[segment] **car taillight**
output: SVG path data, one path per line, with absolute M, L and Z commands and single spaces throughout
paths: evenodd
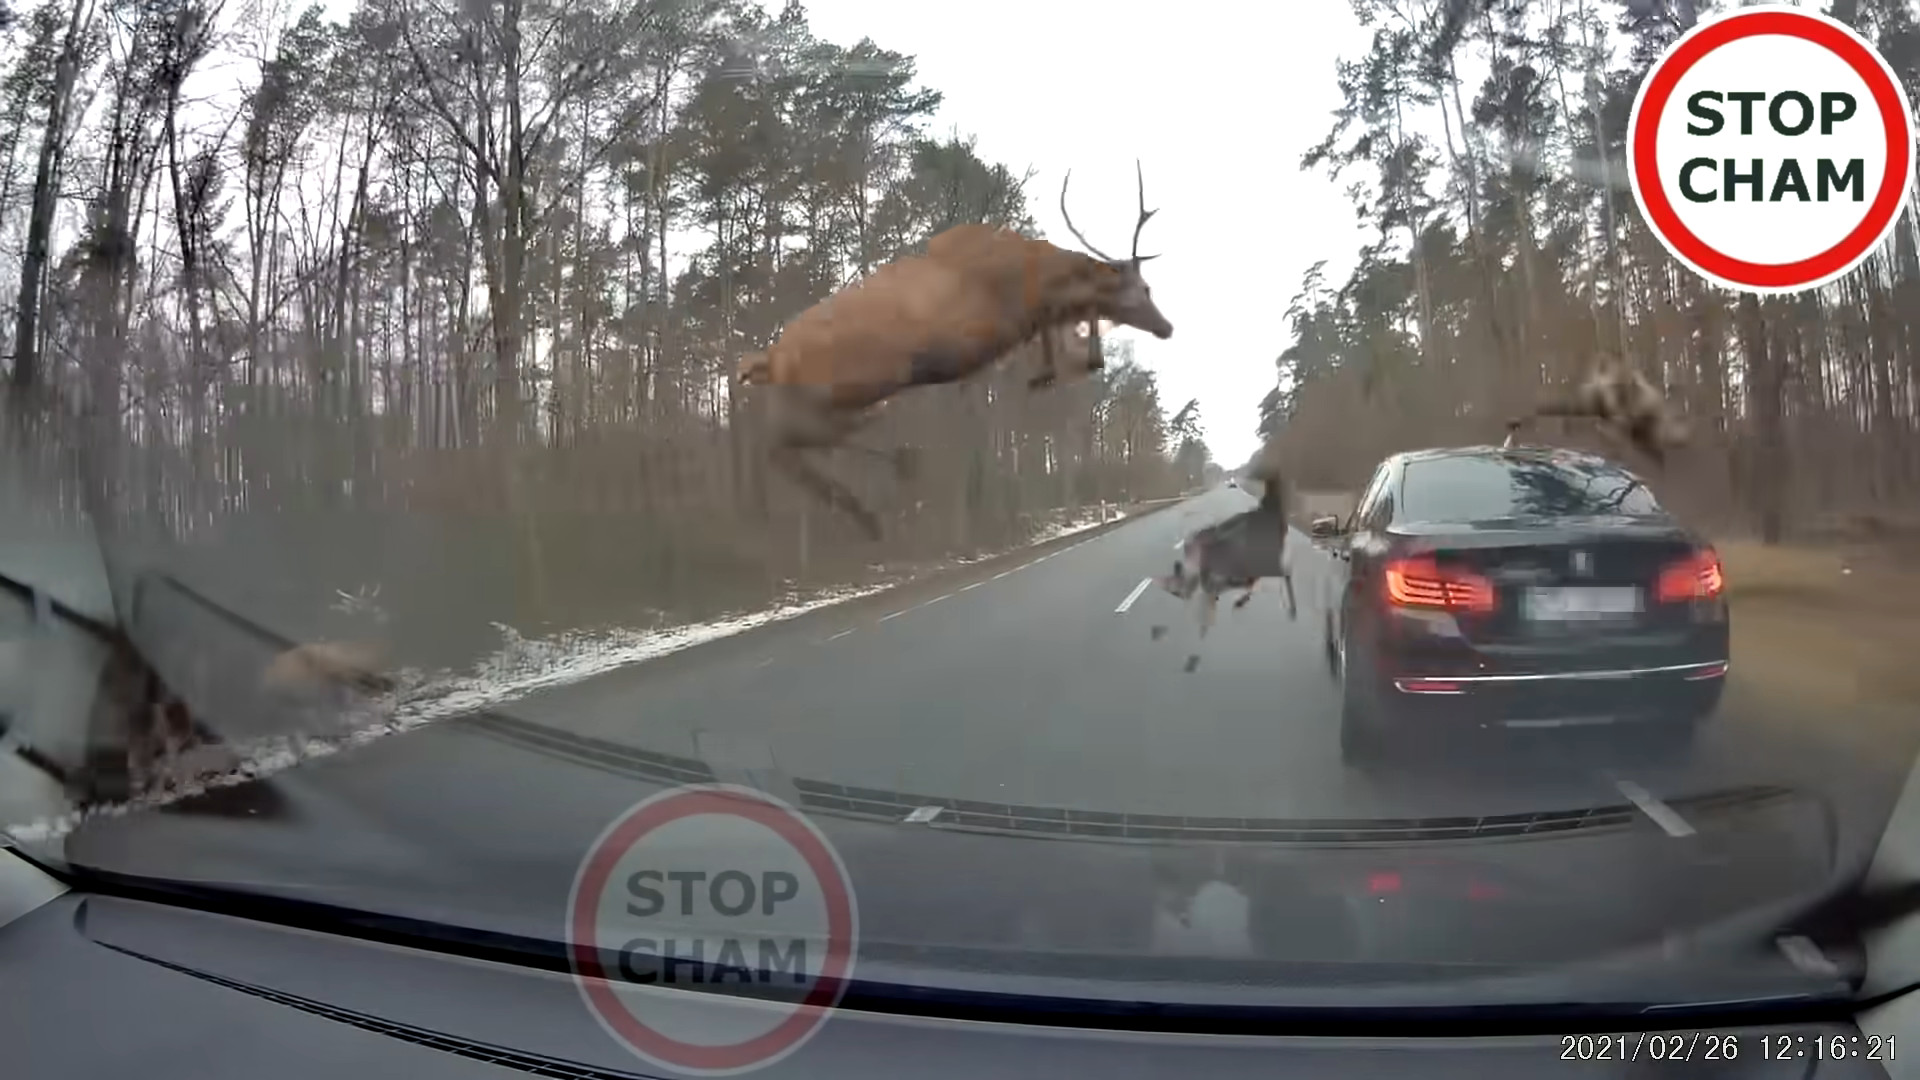
M 1656 595 L 1660 603 L 1669 603 L 1711 598 L 1720 595 L 1724 587 L 1722 568 L 1716 552 L 1709 547 L 1695 552 L 1664 567 L 1657 581 Z
M 1495 609 L 1495 593 L 1491 581 L 1477 574 L 1454 568 L 1442 568 L 1432 559 L 1396 559 L 1385 568 L 1386 591 L 1388 602 L 1397 606 L 1432 608 L 1487 614 Z

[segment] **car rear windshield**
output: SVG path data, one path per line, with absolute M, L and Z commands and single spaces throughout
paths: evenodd
M 1523 518 L 1611 515 L 1654 515 L 1663 511 L 1645 484 L 1622 469 L 1600 461 L 1523 456 L 1453 456 L 1412 461 L 1407 464 L 1402 487 L 1402 504 L 1396 517 L 1404 521 L 1427 522 L 1441 521 L 1476 522 Z

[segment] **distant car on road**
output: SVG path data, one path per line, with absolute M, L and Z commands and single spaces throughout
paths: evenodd
M 1229 488 L 1238 488 L 1239 484 L 1237 478 L 1230 476 L 1226 478 L 1226 486 Z
M 1516 728 L 1630 722 L 1684 744 L 1719 702 L 1730 657 L 1729 619 L 1720 560 L 1711 546 L 1670 516 L 1639 477 L 1603 458 L 1560 448 L 1523 447 L 1434 449 L 1393 455 L 1379 465 L 1348 519 L 1316 518 L 1309 532 L 1331 550 L 1335 596 L 1326 613 L 1327 660 L 1342 688 L 1341 745 L 1345 760 L 1366 761 L 1409 737 L 1467 727 Z

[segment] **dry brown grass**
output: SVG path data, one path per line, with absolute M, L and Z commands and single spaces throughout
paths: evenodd
M 1733 629 L 1733 676 L 1739 686 L 1784 715 L 1804 716 L 1843 726 L 1856 720 L 1900 723 L 1920 709 L 1920 573 L 1876 545 L 1856 543 L 1828 546 L 1767 546 L 1744 539 L 1717 543 L 1725 569 Z

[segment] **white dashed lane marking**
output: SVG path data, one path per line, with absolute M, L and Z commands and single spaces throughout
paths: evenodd
M 1679 813 L 1638 784 L 1629 780 L 1617 780 L 1615 786 L 1628 800 L 1671 837 L 1680 838 L 1695 835 L 1695 830 Z
M 1099 537 L 1089 537 L 993 575 L 989 578 L 967 584 L 951 593 L 941 595 L 916 605 L 881 616 L 875 623 L 884 623 L 914 611 L 931 606 L 963 592 L 971 591 L 991 582 L 1003 579 L 1018 571 L 1045 561 L 1057 555 L 1064 554 L 1093 541 Z M 1150 583 L 1151 579 L 1144 579 L 1115 611 L 1123 614 Z M 831 635 L 824 642 L 837 641 L 854 633 L 854 629 L 850 628 Z M 773 662 L 771 657 L 759 662 L 755 667 L 765 667 Z

